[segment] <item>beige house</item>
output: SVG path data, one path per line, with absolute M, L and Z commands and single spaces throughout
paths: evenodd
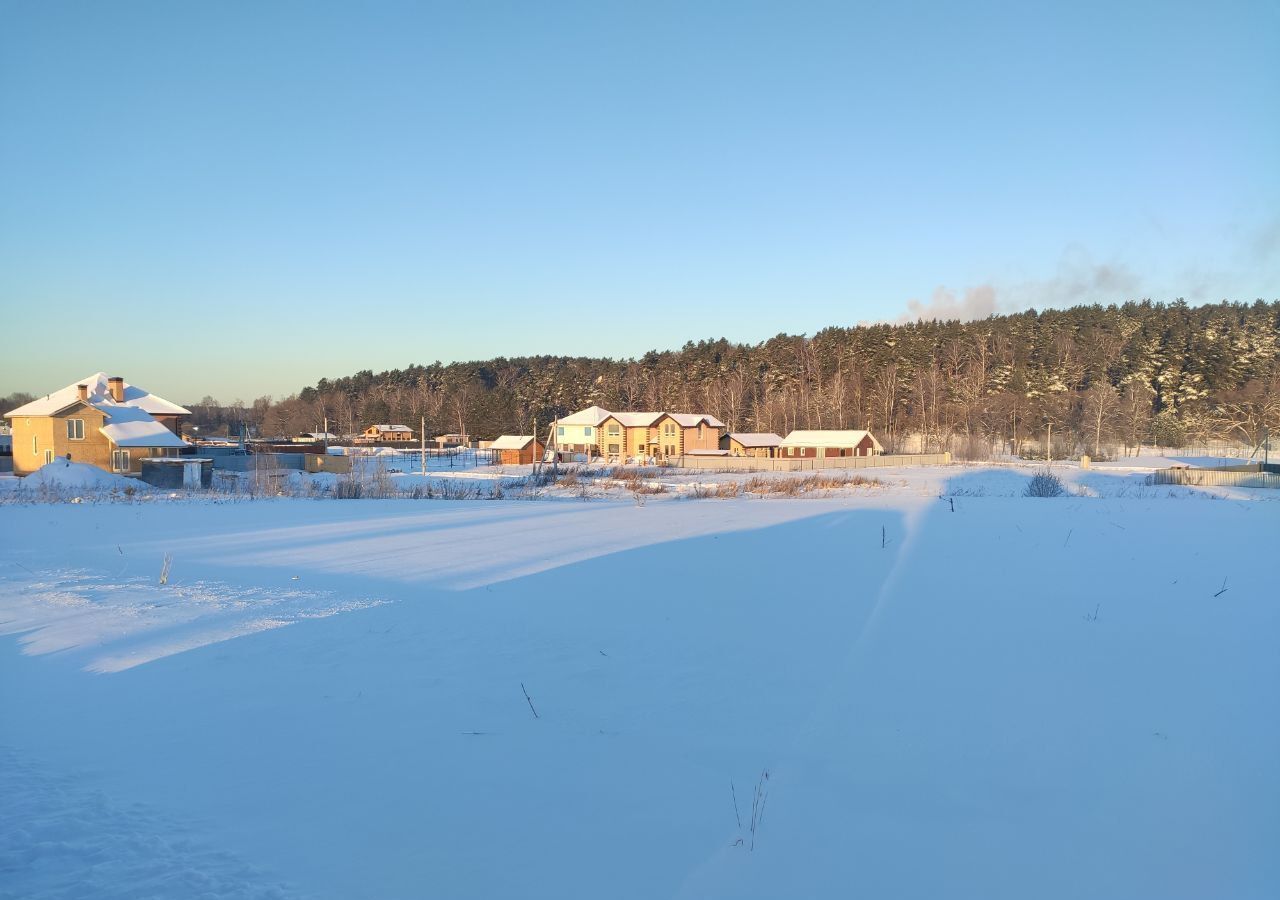
M 783 458 L 822 458 L 852 456 L 869 456 L 883 454 L 883 447 L 868 430 L 798 430 L 790 432 L 781 442 L 776 455 Z
M 610 413 L 599 427 L 600 452 L 604 457 L 612 459 L 637 458 L 650 458 L 663 461 L 685 455 L 719 455 L 719 444 L 723 423 L 709 415 L 653 412 Z
M 560 419 L 553 425 L 549 436 L 560 451 L 600 456 L 617 461 L 630 458 L 664 460 L 686 454 L 719 454 L 724 424 L 712 415 L 656 412 L 611 412 L 598 406 L 594 406 Z
M 122 474 L 139 474 L 144 458 L 176 456 L 189 445 L 178 434 L 183 418 L 191 414 L 188 410 L 115 377 L 100 372 L 4 414 L 12 427 L 14 473 L 28 475 L 54 459 L 65 458 Z
M 772 433 L 728 433 L 721 437 L 720 447 L 731 456 L 742 457 L 770 458 L 774 456 L 783 439 L 779 435 Z
M 719 455 L 720 447 L 720 438 L 726 427 L 723 422 L 707 414 L 671 413 L 666 415 L 670 422 L 661 422 L 663 434 L 660 444 L 664 449 L 663 456 L 698 455 Z M 669 443 L 669 437 L 676 437 L 678 442 L 674 444 Z M 666 426 L 673 423 L 674 427 L 668 433 Z
M 618 460 L 631 457 L 639 458 L 659 455 L 654 427 L 663 414 L 647 412 L 619 412 L 608 414 L 599 427 L 599 453 L 607 459 Z

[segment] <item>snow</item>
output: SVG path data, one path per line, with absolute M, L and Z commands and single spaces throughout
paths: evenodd
M 0 715 L 0 897 L 683 897 L 1271 897 L 1280 885 L 1280 720 L 1277 716 L 1280 623 L 1269 553 L 1280 525 L 1279 492 L 1144 488 L 1141 473 L 1056 466 L 1071 492 L 1053 500 L 1021 497 L 1029 466 L 869 470 L 883 485 L 814 499 L 523 501 L 266 501 L 0 505 Z M 751 849 L 752 790 L 760 784 L 768 797 Z M 737 474 L 654 472 L 664 480 L 722 481 Z M 173 559 L 168 585 L 157 583 L 165 553 Z
M 502 435 L 491 443 L 488 449 L 493 450 L 521 450 L 534 440 L 534 437 L 530 435 Z
M 664 414 L 659 412 L 619 412 L 613 413 L 612 417 L 625 427 L 646 427 L 651 426 Z
M 99 372 L 6 413 L 6 417 L 37 416 L 52 415 L 80 401 L 78 385 L 88 385 L 89 403 L 96 405 L 104 401 L 112 403 L 107 373 Z M 190 411 L 136 386 L 123 382 L 124 405 L 136 408 L 154 415 L 189 415 Z
M 729 437 L 746 447 L 775 447 L 781 444 L 782 438 L 774 433 L 729 433 Z
M 106 414 L 110 421 L 99 429 L 116 446 L 128 448 L 135 447 L 186 447 L 190 445 L 156 420 L 147 412 L 131 406 L 115 404 L 109 401 L 91 404 Z
M 571 426 L 589 426 L 594 427 L 600 424 L 611 415 L 610 411 L 595 405 L 556 420 L 558 425 Z
M 710 427 L 719 428 L 725 428 L 724 423 L 710 415 L 704 414 L 670 413 L 670 417 L 683 427 L 695 427 L 701 422 L 706 422 Z
M 43 487 L 66 489 L 91 489 L 99 491 L 123 490 L 129 488 L 146 491 L 150 486 L 137 480 L 105 471 L 97 466 L 57 458 L 21 479 L 14 479 L 13 489 L 29 491 Z

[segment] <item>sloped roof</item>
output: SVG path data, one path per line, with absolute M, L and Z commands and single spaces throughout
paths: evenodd
M 652 425 L 665 414 L 658 412 L 618 412 L 611 415 L 616 419 L 625 427 L 646 427 Z
M 782 439 L 779 435 L 772 433 L 730 433 L 728 437 L 745 447 L 776 447 L 782 443 Z
M 683 427 L 695 427 L 699 422 L 704 421 L 712 427 L 719 428 L 725 427 L 724 423 L 712 416 L 707 414 L 671 413 L 669 415 Z
M 380 424 L 375 426 L 379 432 L 410 432 L 413 430 L 405 425 Z
M 866 437 L 870 437 L 876 451 L 883 451 L 881 444 L 867 430 L 796 430 L 791 432 L 781 441 L 780 446 L 791 447 L 814 447 L 855 448 Z
M 107 415 L 107 422 L 99 429 L 117 447 L 188 447 L 188 443 L 176 435 L 146 412 L 138 408 L 106 401 L 90 404 Z
M 592 426 L 597 426 L 612 414 L 607 410 L 595 405 L 561 418 L 557 420 L 559 425 Z
M 53 415 L 79 402 L 78 386 L 84 384 L 88 386 L 88 402 L 94 405 L 101 401 L 110 401 L 110 391 L 108 385 L 108 377 L 105 372 L 98 372 L 86 378 L 78 380 L 65 387 L 6 413 L 6 417 Z M 191 411 L 124 381 L 124 405 L 139 409 L 153 415 L 189 415 Z
M 535 438 L 531 435 L 503 435 L 491 443 L 489 448 L 493 450 L 522 450 L 531 443 Z

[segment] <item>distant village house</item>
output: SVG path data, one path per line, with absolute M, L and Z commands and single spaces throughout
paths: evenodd
M 388 443 L 409 442 L 414 441 L 414 434 L 411 428 L 403 425 L 393 424 L 380 424 L 368 426 L 361 435 L 361 442 L 365 443 L 382 442 Z

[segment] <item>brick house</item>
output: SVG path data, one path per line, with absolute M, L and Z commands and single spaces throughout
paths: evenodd
M 19 475 L 29 474 L 55 459 L 66 458 L 121 474 L 139 474 L 145 458 L 178 456 L 189 444 L 179 436 L 181 424 L 191 411 L 122 380 L 100 372 L 4 414 L 12 428 L 14 472 Z

